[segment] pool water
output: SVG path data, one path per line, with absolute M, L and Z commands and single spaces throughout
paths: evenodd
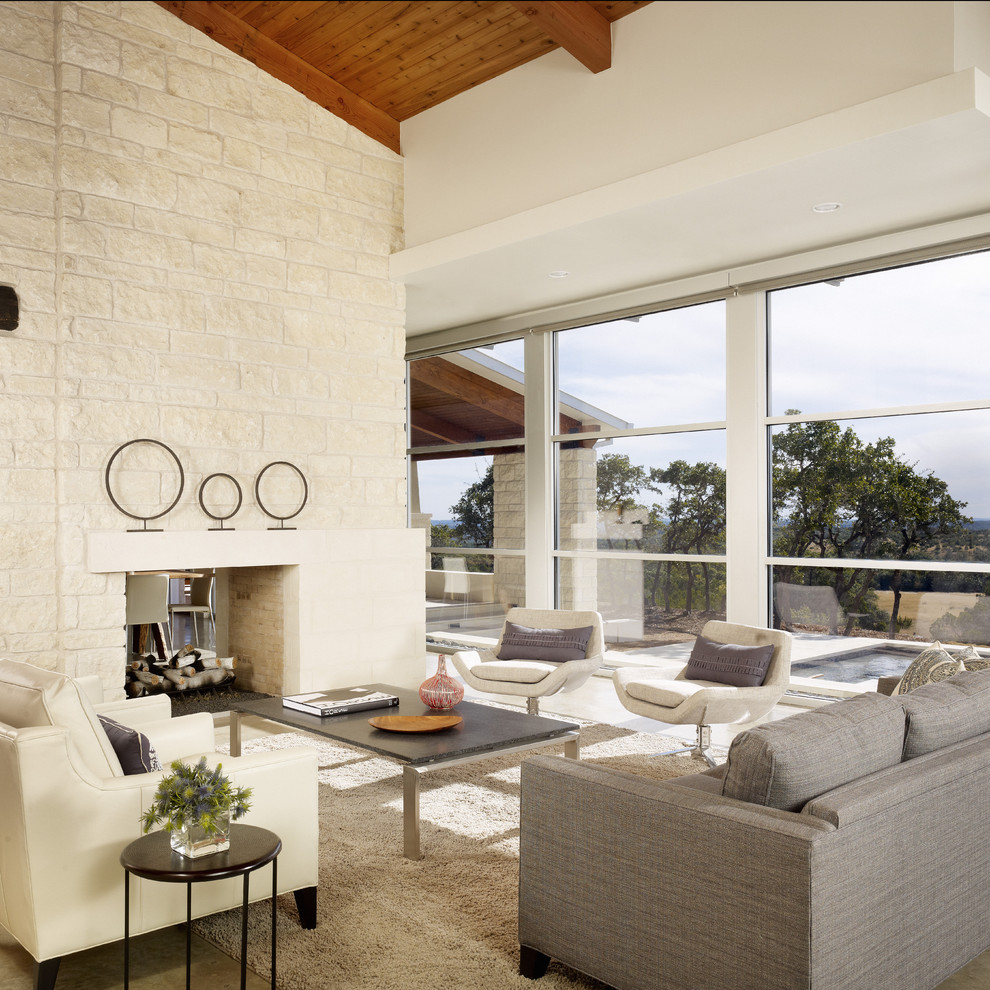
M 880 646 L 815 658 L 793 663 L 791 667 L 792 676 L 807 678 L 819 677 L 823 679 L 843 683 L 856 683 L 885 676 L 902 675 L 910 664 L 918 655 L 919 651 Z

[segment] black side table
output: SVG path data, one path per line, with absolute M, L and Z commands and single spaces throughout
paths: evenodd
M 124 967 L 124 990 L 129 989 L 129 948 L 130 874 L 152 881 L 187 883 L 186 960 L 186 990 L 190 989 L 191 945 L 191 903 L 193 883 L 243 876 L 242 928 L 241 933 L 241 990 L 246 989 L 246 971 L 249 882 L 250 873 L 272 862 L 271 971 L 271 988 L 276 990 L 276 923 L 277 857 L 281 849 L 281 839 L 268 829 L 234 823 L 230 828 L 230 846 L 228 850 L 196 858 L 186 858 L 171 849 L 169 833 L 162 831 L 148 834 L 130 843 L 121 853 L 120 860 L 125 872 Z

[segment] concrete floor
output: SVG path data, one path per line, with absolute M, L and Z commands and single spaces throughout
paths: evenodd
M 606 722 L 635 731 L 656 732 L 693 741 L 694 727 L 668 726 L 632 715 L 618 704 L 610 677 L 596 676 L 575 692 L 544 700 L 541 713 Z M 182 926 L 145 935 L 132 940 L 130 985 L 136 990 L 174 990 L 185 987 L 185 935 Z M 122 987 L 123 960 L 122 943 L 116 943 L 66 957 L 62 963 L 55 990 L 107 990 Z M 192 985 L 219 990 L 232 990 L 239 986 L 239 963 L 200 939 L 193 938 Z M 0 928 L 0 990 L 32 990 L 33 960 Z M 938 990 L 986 990 L 990 985 L 990 949 L 938 986 Z M 713 744 L 727 746 L 740 728 L 733 726 L 713 726 Z M 245 719 L 243 730 L 246 737 L 276 728 L 269 723 Z M 248 972 L 247 990 L 260 990 L 270 987 L 270 978 Z M 218 742 L 227 743 L 229 738 L 227 717 L 216 716 Z M 783 718 L 800 710 L 791 705 L 778 705 L 767 719 Z M 425 676 L 435 672 L 436 659 L 429 659 Z M 466 699 L 482 697 L 467 689 Z M 508 703 L 518 703 L 519 699 L 498 698 Z

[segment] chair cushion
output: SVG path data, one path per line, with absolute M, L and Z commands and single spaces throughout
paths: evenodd
M 699 635 L 696 640 L 684 673 L 685 679 L 710 681 L 740 687 L 753 687 L 762 685 L 774 652 L 774 645 L 752 646 L 716 642 Z
M 508 682 L 526 684 L 533 684 L 539 682 L 558 669 L 556 665 L 551 663 L 529 662 L 499 661 L 495 662 L 476 664 L 471 668 L 471 673 L 482 680 L 497 682 Z
M 922 651 L 908 667 L 894 692 L 895 696 L 905 694 L 923 685 L 940 681 L 961 672 L 964 668 L 963 660 L 953 656 L 943 649 L 940 642 L 935 641 L 931 646 Z
M 137 774 L 161 770 L 163 767 L 153 746 L 147 736 L 135 729 L 121 724 L 105 715 L 98 715 L 99 720 L 117 756 L 125 775 Z
M 499 660 L 530 660 L 559 663 L 586 659 L 587 647 L 593 630 L 592 626 L 564 629 L 549 628 L 537 629 L 506 621 L 500 648 L 497 656 Z
M 675 708 L 706 686 L 682 680 L 673 679 L 668 675 L 654 679 L 644 678 L 639 679 L 623 678 L 622 683 L 624 689 L 631 698 L 664 707 Z
M 122 776 L 122 769 L 108 738 L 101 726 L 96 713 L 84 690 L 70 677 L 20 661 L 0 660 L 0 721 L 15 728 L 35 726 L 57 726 L 68 730 L 69 737 L 88 768 L 99 777 Z
M 907 723 L 903 759 L 908 760 L 986 732 L 990 731 L 990 671 L 983 670 L 961 673 L 941 682 L 924 685 L 897 699 L 906 711 Z
M 730 746 L 722 791 L 724 796 L 783 810 L 798 811 L 811 799 L 819 794 L 881 769 L 901 762 L 905 728 L 905 710 L 897 700 L 876 694 L 867 694 L 760 725 L 737 736 Z

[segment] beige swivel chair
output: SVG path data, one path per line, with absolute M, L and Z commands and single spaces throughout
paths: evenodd
M 527 712 L 538 715 L 540 698 L 579 687 L 602 665 L 604 645 L 602 616 L 594 611 L 541 610 L 516 607 L 506 613 L 506 623 L 494 649 L 457 651 L 451 658 L 455 669 L 468 685 L 477 691 L 499 695 L 521 696 L 527 698 Z M 499 659 L 509 623 L 531 629 L 550 630 L 591 628 L 583 658 L 561 662 L 526 659 Z
M 780 630 L 773 630 L 713 620 L 705 624 L 701 635 L 713 641 L 744 646 L 774 645 L 774 650 L 762 685 L 755 687 L 737 687 L 712 681 L 686 680 L 684 667 L 673 679 L 667 671 L 655 668 L 625 667 L 614 671 L 613 682 L 620 702 L 629 712 L 668 724 L 693 724 L 697 726 L 696 744 L 657 755 L 688 752 L 702 756 L 711 766 L 717 765 L 710 752 L 712 724 L 732 724 L 752 722 L 770 712 L 786 691 L 790 676 L 791 633 Z
M 191 645 L 216 646 L 216 629 L 213 602 L 214 574 L 201 576 L 190 578 L 190 601 L 168 605 L 170 621 L 170 635 L 172 642 L 176 643 L 175 632 L 175 621 L 177 617 L 187 616 L 191 626 L 190 631 L 195 641 Z M 212 632 L 212 641 L 199 638 L 199 620 L 202 620 L 207 630 Z

